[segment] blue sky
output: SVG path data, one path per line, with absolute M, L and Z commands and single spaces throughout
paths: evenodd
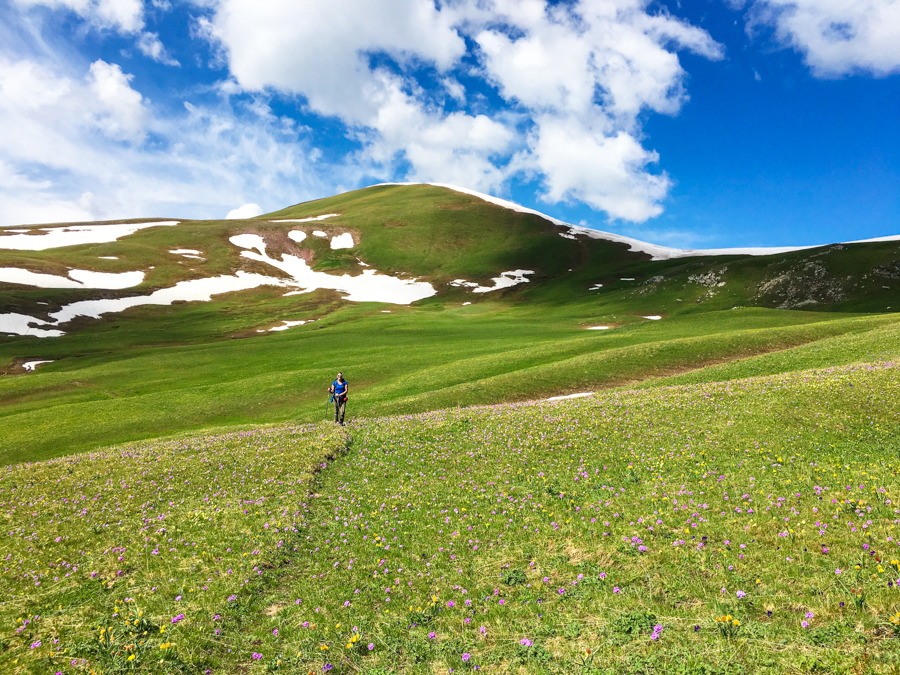
M 457 184 L 522 203 L 564 220 L 668 245 L 692 247 L 810 244 L 900 234 L 900 3 L 889 0 L 428 0 L 194 0 L 0 0 L 0 224 L 163 216 L 212 218 L 251 203 L 266 211 L 382 181 L 431 181 Z

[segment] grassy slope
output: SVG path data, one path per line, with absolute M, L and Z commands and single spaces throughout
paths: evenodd
M 453 405 L 526 399 L 619 384 L 651 375 L 787 347 L 838 334 L 865 331 L 894 321 L 893 317 L 846 318 L 754 310 L 636 325 L 606 332 L 585 331 L 567 322 L 522 320 L 514 310 L 499 308 L 487 314 L 406 310 L 400 315 L 372 315 L 360 321 L 325 319 L 308 327 L 258 339 L 224 341 L 185 347 L 135 349 L 117 357 L 99 355 L 42 366 L 42 372 L 0 380 L 0 430 L 3 440 L 2 461 L 13 462 L 59 455 L 107 444 L 217 425 L 320 420 L 325 416 L 325 387 L 337 368 L 343 368 L 353 385 L 352 416 L 429 410 Z
M 109 297 L 148 292 L 190 278 L 232 273 L 238 268 L 276 275 L 271 268 L 242 259 L 227 237 L 240 232 L 261 232 L 278 251 L 299 254 L 304 246 L 312 252 L 317 270 L 359 273 L 358 257 L 384 272 L 422 276 L 436 284 L 441 293 L 412 307 L 345 303 L 336 293 L 323 291 L 285 298 L 281 289 L 264 288 L 175 307 L 141 307 L 100 320 L 79 320 L 63 338 L 0 337 L 0 367 L 14 374 L 15 364 L 27 359 L 56 360 L 34 373 L 0 378 L 0 464 L 217 425 L 316 420 L 324 415 L 322 389 L 340 367 L 354 383 L 352 414 L 367 415 L 532 398 L 622 384 L 873 328 L 895 321 L 891 316 L 860 316 L 857 310 L 882 311 L 893 302 L 889 279 L 863 272 L 896 259 L 898 244 L 859 245 L 761 258 L 690 259 L 655 262 L 609 242 L 559 237 L 559 229 L 534 216 L 518 214 L 448 190 L 419 186 L 372 188 L 296 206 L 253 221 L 187 221 L 176 227 L 149 228 L 115 243 L 33 252 L 0 251 L 0 264 L 64 274 L 67 266 L 107 271 L 148 270 L 146 281 L 138 289 L 102 293 Z M 819 264 L 859 285 L 839 306 L 820 305 L 821 312 L 731 308 L 760 302 L 756 295 L 762 278 Z M 41 315 L 68 301 L 101 295 L 95 291 L 63 291 L 4 287 L 0 309 Z M 519 268 L 536 270 L 531 282 L 505 292 L 477 295 L 443 284 L 459 277 L 484 283 L 501 271 Z M 291 229 L 353 232 L 358 245 L 352 250 L 331 251 L 326 240 L 311 236 L 298 247 L 283 236 Z M 298 218 L 336 212 L 339 218 L 304 224 L 269 223 L 269 217 Z M 279 334 L 258 334 L 284 320 L 314 319 L 314 323 Z M 167 253 L 172 248 L 199 248 L 207 259 L 195 262 Z M 724 286 L 699 284 L 690 277 L 711 271 L 726 280 Z M 585 332 L 582 327 L 601 324 L 615 327 L 607 332 Z M 639 318 L 653 313 L 666 316 L 658 323 Z M 605 284 L 599 292 L 586 290 L 595 283 Z
M 895 364 L 805 371 L 721 384 L 607 393 L 579 401 L 477 408 L 353 422 L 351 449 L 312 479 L 309 466 L 342 443 L 325 429 L 263 429 L 250 435 L 190 438 L 5 469 L 0 476 L 0 494 L 12 558 L 5 561 L 0 664 L 5 672 L 190 672 L 322 672 L 403 673 L 464 672 L 478 666 L 482 672 L 719 675 L 818 672 L 888 672 L 900 653 L 897 646 L 896 532 L 898 368 Z

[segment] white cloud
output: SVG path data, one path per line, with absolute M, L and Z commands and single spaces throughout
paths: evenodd
M 139 37 L 137 44 L 138 49 L 146 56 L 162 64 L 172 66 L 180 66 L 179 62 L 170 55 L 161 41 L 157 33 L 143 32 Z
M 647 0 L 585 0 L 551 7 L 542 0 L 457 0 L 436 9 L 434 0 L 336 0 L 326 6 L 314 0 L 273 0 L 262 5 L 254 0 L 212 0 L 213 16 L 202 24 L 202 33 L 218 45 L 237 86 L 248 92 L 271 90 L 304 96 L 313 112 L 341 119 L 365 146 L 358 158 L 368 173 L 390 174 L 396 160 L 409 163 L 406 179 L 457 183 L 476 189 L 497 191 L 515 172 L 524 171 L 543 180 L 549 201 L 580 199 L 616 218 L 643 220 L 659 213 L 670 182 L 648 170 L 657 155 L 641 147 L 639 114 L 646 111 L 676 114 L 686 97 L 677 49 L 689 49 L 708 58 L 720 58 L 722 48 L 705 32 L 663 12 L 649 13 Z M 417 79 L 417 69 L 432 69 L 453 102 L 464 102 L 471 96 L 456 74 L 467 51 L 465 36 L 475 41 L 478 50 L 467 53 L 481 61 L 476 75 L 497 87 L 507 108 L 480 114 L 447 110 L 430 98 Z M 386 54 L 397 67 L 373 67 L 371 58 Z M 554 148 L 550 139 L 564 142 Z
M 140 31 L 144 25 L 143 7 L 140 0 L 12 0 L 24 9 L 39 5 L 55 9 L 66 9 L 75 13 L 88 22 L 99 28 L 111 28 L 128 33 L 134 33 Z
M 642 135 L 642 113 L 676 114 L 687 97 L 677 51 L 685 49 L 715 60 L 722 48 L 704 31 L 651 6 L 648 0 L 580 0 L 550 5 L 544 0 L 417 0 L 267 0 L 193 0 L 206 11 L 193 36 L 211 41 L 231 74 L 215 88 L 222 102 L 210 105 L 185 103 L 185 112 L 173 115 L 154 108 L 119 65 L 99 60 L 88 66 L 65 66 L 66 59 L 46 52 L 41 58 L 0 57 L 0 168 L 27 186 L 21 194 L 0 184 L 4 222 L 33 220 L 42 213 L 96 218 L 130 215 L 211 216 L 231 204 L 252 201 L 279 205 L 357 185 L 365 177 L 447 182 L 497 194 L 514 175 L 541 182 L 545 201 L 581 201 L 614 217 L 640 222 L 659 213 L 671 184 Z M 22 7 L 40 5 L 73 11 L 92 26 L 110 28 L 133 37 L 142 55 L 162 63 L 177 64 L 154 32 L 146 31 L 141 0 L 12 0 Z M 324 163 L 309 130 L 273 112 L 268 103 L 272 97 L 299 98 L 307 114 L 337 119 L 360 148 Z M 147 12 L 166 11 L 163 0 L 147 5 Z M 482 93 L 491 86 L 499 99 Z
M 878 76 L 886 76 L 900 71 L 900 3 L 895 0 L 756 0 L 750 5 L 748 27 L 752 31 L 762 26 L 770 26 L 779 42 L 800 51 L 815 75 L 821 77 L 834 77 L 856 73 L 866 73 Z
M 247 219 L 254 218 L 263 214 L 264 210 L 258 204 L 252 203 L 247 203 L 236 209 L 234 209 L 228 212 L 225 218 L 228 219 Z
M 635 222 L 642 222 L 662 212 L 661 201 L 666 195 L 671 184 L 667 176 L 650 174 L 646 169 L 648 165 L 658 162 L 657 153 L 646 151 L 635 138 L 623 130 L 611 134 L 603 129 L 597 130 L 581 127 L 578 119 L 552 116 L 538 120 L 538 131 L 533 143 L 532 153 L 535 163 L 544 171 L 548 190 L 544 200 L 553 202 L 577 200 L 604 211 L 614 217 Z
M 308 143 L 288 124 L 261 106 L 236 107 L 226 102 L 206 107 L 187 104 L 181 114 L 162 116 L 134 88 L 119 66 L 98 60 L 79 73 L 52 63 L 0 56 L 0 167 L 0 225 L 42 222 L 64 222 L 147 216 L 220 217 L 223 205 L 238 199 L 285 205 L 328 192 L 324 183 L 333 180 L 326 166 L 311 172 Z M 153 133 L 153 145 L 146 144 L 147 134 Z
M 254 0 L 220 0 L 212 3 L 216 10 L 212 21 L 206 25 L 208 35 L 219 41 L 226 53 L 229 68 L 240 85 L 248 90 L 262 90 L 270 87 L 284 92 L 303 94 L 316 111 L 355 123 L 368 124 L 378 112 L 378 100 L 391 93 L 369 67 L 367 55 L 375 51 L 386 52 L 403 64 L 426 59 L 442 69 L 450 68 L 465 52 L 465 42 L 452 26 L 453 14 L 436 11 L 433 0 L 332 0 L 326 4 L 318 0 L 276 0 L 261 3 Z
M 108 137 L 119 140 L 141 141 L 145 135 L 145 123 L 146 111 L 144 107 L 142 95 L 130 87 L 131 75 L 125 75 L 117 64 L 110 64 L 100 60 L 91 64 L 88 80 L 90 90 L 95 96 L 100 108 L 95 114 L 96 124 Z
M 111 29 L 125 35 L 133 35 L 136 39 L 136 46 L 140 52 L 149 58 L 165 65 L 178 66 L 179 62 L 170 55 L 156 33 L 143 30 L 145 26 L 144 6 L 141 0 L 12 0 L 13 4 L 26 10 L 38 7 L 74 12 L 90 26 L 97 29 Z M 151 0 L 151 6 L 161 13 L 171 10 L 171 4 L 166 1 Z

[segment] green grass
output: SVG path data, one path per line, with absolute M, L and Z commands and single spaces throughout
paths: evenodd
M 894 316 L 855 317 L 750 309 L 632 324 L 608 331 L 584 331 L 571 315 L 572 307 L 545 308 L 543 321 L 531 320 L 524 310 L 483 302 L 479 307 L 436 310 L 408 308 L 389 314 L 365 307 L 343 309 L 306 326 L 263 337 L 173 346 L 144 346 L 116 352 L 117 331 L 104 324 L 74 335 L 80 341 L 94 335 L 96 353 L 63 358 L 30 374 L 0 378 L 0 462 L 9 463 L 45 458 L 117 443 L 218 426 L 293 421 L 307 423 L 325 418 L 325 388 L 340 368 L 352 383 L 351 414 L 357 417 L 438 409 L 450 406 L 530 399 L 601 388 L 802 344 L 836 335 L 862 333 L 895 322 Z M 27 352 L 30 358 L 59 358 L 60 343 L 39 342 L 47 352 Z M 225 310 L 214 305 L 193 308 L 202 315 Z M 151 312 L 144 323 L 151 326 L 160 315 Z M 111 352 L 99 349 L 106 339 Z
M 65 275 L 69 267 L 113 272 L 146 270 L 145 282 L 131 290 L 103 292 L 106 298 L 148 293 L 185 280 L 233 273 L 239 269 L 280 276 L 277 270 L 244 258 L 227 240 L 236 233 L 255 232 L 267 237 L 271 254 L 306 255 L 319 271 L 358 274 L 360 258 L 383 273 L 416 277 L 434 284 L 439 294 L 408 307 L 374 303 L 349 303 L 330 290 L 285 298 L 281 288 L 262 288 L 171 307 L 140 307 L 99 320 L 78 319 L 61 338 L 0 337 L 0 464 L 35 460 L 173 433 L 230 425 L 317 421 L 324 417 L 324 387 L 341 368 L 352 383 L 351 415 L 367 416 L 527 399 L 627 385 L 704 368 L 699 378 L 778 372 L 795 357 L 763 355 L 840 336 L 890 330 L 896 315 L 884 313 L 897 302 L 892 267 L 900 249 L 896 242 L 833 247 L 760 258 L 725 257 L 655 261 L 609 241 L 560 238 L 560 229 L 535 216 L 512 212 L 459 193 L 427 186 L 393 186 L 367 189 L 295 206 L 257 219 L 238 221 L 185 221 L 174 227 L 147 228 L 116 242 L 35 252 L 0 251 L 0 264 Z M 43 290 L 4 284 L 0 309 L 43 316 L 69 302 L 99 296 L 97 290 Z M 480 294 L 446 284 L 460 278 L 483 283 L 509 269 L 534 269 L 529 282 L 503 292 Z M 327 240 L 310 235 L 299 245 L 285 236 L 293 229 L 352 232 L 357 246 L 332 252 Z M 765 285 L 782 275 L 799 280 L 792 302 L 820 299 L 798 311 L 773 309 L 784 302 L 785 287 Z M 814 365 L 849 362 L 837 349 L 817 361 L 808 350 L 796 356 Z M 273 218 L 300 218 L 338 212 L 337 218 L 305 224 L 268 222 Z M 278 334 L 267 332 L 283 320 L 312 320 L 309 324 Z M 177 248 L 201 249 L 204 261 L 188 260 L 168 252 Z M 53 360 L 34 373 L 24 373 L 18 364 L 28 360 Z M 821 278 L 841 291 L 830 300 L 822 300 Z M 610 331 L 585 331 L 591 325 L 611 325 Z
M 216 641 L 214 631 L 174 617 L 208 611 L 210 619 L 218 608 L 242 606 L 231 597 L 245 588 L 261 564 L 272 570 L 284 552 L 286 529 L 302 522 L 307 496 L 319 471 L 347 445 L 343 434 L 331 425 L 320 427 L 264 429 L 215 435 L 205 435 L 127 447 L 48 462 L 7 467 L 0 478 L 0 492 L 6 527 L 0 597 L 0 668 L 5 672 L 128 672 L 138 667 L 167 672 L 194 672 L 209 660 L 204 655 Z
M 336 427 L 268 428 L 151 443 L 7 468 L 0 478 L 0 502 L 6 523 L 0 613 L 3 672 L 306 672 L 419 673 L 480 671 L 490 673 L 891 673 L 899 660 L 898 469 L 898 365 L 881 363 L 818 369 L 723 382 L 605 393 L 575 401 L 491 406 L 355 421 L 343 436 Z

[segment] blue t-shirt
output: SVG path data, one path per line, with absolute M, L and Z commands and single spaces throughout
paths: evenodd
M 336 379 L 332 384 L 333 389 L 336 396 L 341 396 L 346 392 L 348 383 L 346 379 L 340 384 Z

